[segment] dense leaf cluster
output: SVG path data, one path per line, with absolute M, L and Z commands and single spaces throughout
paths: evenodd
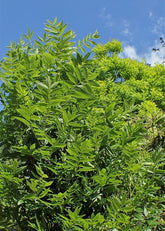
M 43 38 L 39 37 L 33 42 L 31 41 L 33 34 L 28 29 L 28 34 L 24 35 L 26 42 L 21 38 L 19 44 L 11 43 L 6 57 L 1 62 L 1 78 L 3 82 L 0 93 L 3 109 L 0 113 L 0 203 L 0 230 L 26 230 L 55 231 L 79 230 L 104 231 L 161 230 L 165 227 L 163 214 L 165 207 L 165 161 L 165 150 L 164 137 L 165 127 L 164 116 L 165 102 L 164 98 L 165 88 L 165 67 L 161 65 L 150 67 L 136 61 L 128 59 L 122 59 L 117 55 L 122 51 L 121 42 L 114 40 L 104 45 L 96 44 L 94 40 L 99 37 L 98 32 L 85 38 L 76 45 L 73 41 L 75 34 L 71 31 L 65 31 L 67 25 L 60 23 L 55 18 L 54 22 L 48 21 Z M 116 78 L 123 78 L 122 83 L 115 83 Z

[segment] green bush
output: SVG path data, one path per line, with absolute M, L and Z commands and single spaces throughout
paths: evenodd
M 7 55 L 1 63 L 1 78 L 3 82 L 1 89 L 0 96 L 4 107 L 0 114 L 1 121 L 0 126 L 0 208 L 1 212 L 0 223 L 1 230 L 36 230 L 40 231 L 55 230 L 89 230 L 94 231 L 107 230 L 163 230 L 165 223 L 162 217 L 164 209 L 164 177 L 165 173 L 164 164 L 165 157 L 164 150 L 164 121 L 163 102 L 159 103 L 157 90 L 161 86 L 161 97 L 164 91 L 162 74 L 165 70 L 163 66 L 149 67 L 134 61 L 120 59 L 116 54 L 122 50 L 121 43 L 115 40 L 103 47 L 107 54 L 101 56 L 94 54 L 93 58 L 89 58 L 91 53 L 101 48 L 93 41 L 99 37 L 97 31 L 93 35 L 89 35 L 78 43 L 77 48 L 72 40 L 76 37 L 72 31 L 65 32 L 66 26 L 63 22 L 57 23 L 57 18 L 53 22 L 48 21 L 43 38 L 39 37 L 36 41 L 31 41 L 33 33 L 28 30 L 28 34 L 23 37 L 28 41 L 26 42 L 21 38 L 19 44 L 11 43 Z M 123 71 L 124 78 L 129 80 L 121 84 L 114 83 L 114 76 L 119 75 L 119 71 Z M 160 78 L 154 84 L 152 80 L 158 74 Z M 92 51 L 86 54 L 85 48 L 86 47 Z M 140 81 L 145 81 L 140 85 L 135 85 Z M 139 91 L 145 93 L 142 97 Z

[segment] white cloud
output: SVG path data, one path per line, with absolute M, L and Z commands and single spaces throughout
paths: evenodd
M 123 25 L 124 29 L 122 30 L 122 34 L 127 35 L 125 36 L 130 36 L 131 34 L 130 29 L 129 31 L 129 26 L 130 26 L 128 21 L 125 19 L 123 21 Z
M 137 55 L 136 48 L 132 46 L 127 45 L 129 46 L 124 47 L 124 55 L 128 58 L 139 60 L 140 60 L 140 57 Z
M 155 17 L 152 12 L 149 12 L 149 19 L 151 20 L 151 24 L 152 28 L 151 31 L 152 33 L 157 35 L 159 36 L 163 35 L 162 34 L 165 30 L 165 21 L 164 17 Z
M 149 18 L 150 18 L 154 15 L 153 14 L 150 10 L 149 14 Z
M 122 31 L 124 35 L 129 35 L 130 33 L 129 29 L 127 28 L 126 28 Z
M 146 63 L 152 64 L 150 65 L 153 66 L 156 64 L 161 64 L 163 61 L 163 56 L 161 51 L 159 52 L 149 52 L 145 54 L 144 53 L 144 57 L 146 61 Z
M 123 53 L 126 58 L 129 58 L 134 59 L 140 61 L 144 58 L 146 62 L 146 64 L 151 64 L 149 65 L 154 66 L 156 64 L 162 64 L 165 59 L 165 47 L 163 47 L 159 44 L 158 46 L 157 41 L 155 41 L 156 46 L 155 47 L 159 49 L 159 50 L 155 52 L 153 51 L 153 47 L 149 47 L 145 53 L 141 55 L 138 55 L 135 47 L 127 45 L 129 46 L 124 47 L 124 51 Z
M 111 14 L 107 12 L 106 8 L 104 8 L 106 7 L 102 8 L 100 14 L 99 13 L 99 18 L 101 18 L 103 20 L 105 27 L 112 27 L 113 26 L 113 22 L 112 19 Z
M 152 33 L 157 34 L 159 35 L 163 33 L 165 29 L 165 19 L 162 17 L 158 17 L 160 18 L 157 18 L 153 24 L 153 26 Z
M 153 47 L 149 47 L 148 50 L 149 51 L 145 53 L 144 56 L 145 59 L 147 63 L 150 63 L 153 67 L 156 64 L 162 64 L 165 60 L 165 47 L 161 46 L 161 45 L 159 42 L 158 44 L 156 40 L 155 43 L 155 44 L 154 48 L 158 49 L 157 51 L 153 51 Z

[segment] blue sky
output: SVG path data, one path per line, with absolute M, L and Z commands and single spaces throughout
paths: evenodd
M 10 41 L 17 42 L 22 35 L 27 32 L 27 26 L 31 31 L 34 30 L 34 38 L 36 39 L 37 35 L 42 36 L 44 25 L 47 19 L 53 20 L 56 16 L 60 22 L 62 20 L 66 23 L 68 23 L 68 29 L 71 29 L 77 33 L 77 40 L 85 36 L 90 33 L 94 33 L 96 28 L 101 36 L 99 43 L 105 43 L 114 38 L 118 39 L 122 42 L 124 50 L 123 57 L 129 57 L 140 60 L 143 56 L 147 62 L 153 64 L 156 62 L 162 62 L 163 52 L 160 45 L 159 38 L 162 37 L 165 39 L 165 0 L 63 0 L 59 1 L 53 0 L 30 0 L 26 1 L 20 0 L 0 0 L 0 59 L 5 56 L 7 50 L 6 48 L 10 43 Z M 154 53 L 152 50 L 153 47 L 160 47 L 160 52 Z

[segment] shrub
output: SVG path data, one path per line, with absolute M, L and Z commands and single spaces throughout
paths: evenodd
M 134 103 L 123 99 L 116 90 L 118 86 L 112 81 L 98 80 L 100 71 L 96 67 L 96 61 L 100 62 L 98 57 L 89 60 L 90 53 L 81 54 L 85 51 L 85 46 L 92 50 L 95 45 L 94 39 L 98 38 L 98 33 L 88 36 L 78 43 L 76 48 L 73 40 L 75 36 L 72 31 L 65 32 L 66 26 L 63 22 L 57 23 L 56 18 L 54 22 L 48 21 L 43 38 L 31 42 L 33 33 L 28 30 L 28 34 L 23 36 L 28 40 L 27 44 L 22 38 L 19 44 L 11 43 L 8 54 L 1 63 L 1 78 L 3 82 L 0 95 L 4 108 L 0 113 L 1 117 L 0 132 L 0 157 L 1 161 L 0 168 L 0 203 L 1 213 L 0 224 L 1 230 L 10 230 L 10 228 L 20 230 L 114 230 L 157 230 L 163 228 L 164 222 L 161 216 L 164 208 L 164 148 L 161 144 L 151 149 L 145 137 L 147 133 L 144 121 L 140 117 L 139 110 Z M 110 62 L 118 56 L 114 55 L 105 57 Z M 162 132 L 164 124 L 161 117 L 159 124 Z M 111 52 L 116 52 L 117 46 L 115 41 L 115 49 Z M 115 68 L 109 72 L 114 74 Z M 140 106 L 144 108 L 145 103 Z M 141 114 L 144 109 L 140 109 Z

